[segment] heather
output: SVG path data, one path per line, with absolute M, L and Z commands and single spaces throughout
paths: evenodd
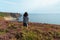
M 60 40 L 60 25 L 49 24 L 43 23 L 44 24 L 40 23 L 33 23 L 29 22 L 29 24 L 28 29 L 22 25 L 22 22 L 14 21 L 10 21 L 0 20 L 0 40 Z

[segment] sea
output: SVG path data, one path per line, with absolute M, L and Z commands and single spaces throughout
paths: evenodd
M 29 14 L 28 18 L 29 16 L 29 22 L 42 23 L 52 24 L 56 24 L 60 25 L 60 14 Z M 19 16 L 19 21 L 23 21 L 23 16 L 21 16 L 20 18 Z

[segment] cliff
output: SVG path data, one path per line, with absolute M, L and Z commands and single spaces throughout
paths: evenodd
M 21 14 L 20 13 L 16 13 L 4 12 L 0 12 L 0 17 L 4 18 L 6 20 L 17 20 L 19 16 L 20 18 L 21 16 Z
M 22 15 L 20 13 L 16 13 L 6 12 L 0 12 L 0 16 L 4 17 L 2 16 L 7 16 L 18 17 Z

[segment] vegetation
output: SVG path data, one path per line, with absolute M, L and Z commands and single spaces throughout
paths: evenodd
M 6 14 L 2 12 L 0 12 L 0 16 L 4 17 L 5 15 L 6 17 Z
M 0 21 L 0 40 L 60 40 L 60 25 L 57 25 L 47 24 L 33 23 L 29 23 L 29 26 L 27 30 L 27 28 L 22 26 L 22 22 L 18 22 L 14 21 L 16 22 L 6 21 Z
M 7 16 L 17 17 L 21 17 L 22 15 L 19 13 L 14 13 L 4 12 L 0 12 L 0 16 L 2 17 Z

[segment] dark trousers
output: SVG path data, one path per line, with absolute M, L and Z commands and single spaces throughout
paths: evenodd
M 27 27 L 29 25 L 27 23 L 23 23 L 23 26 Z

